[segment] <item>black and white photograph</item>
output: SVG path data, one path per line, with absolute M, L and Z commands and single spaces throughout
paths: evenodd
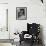
M 46 0 L 0 0 L 0 46 L 46 46 Z
M 25 7 L 16 7 L 16 20 L 27 20 L 27 8 Z

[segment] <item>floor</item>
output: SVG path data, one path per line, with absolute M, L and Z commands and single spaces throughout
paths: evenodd
M 31 46 L 29 43 L 22 42 L 22 44 L 18 46 Z M 34 44 L 33 46 L 44 46 L 40 44 L 39 44 Z
M 12 46 L 11 43 L 0 43 L 0 46 Z
M 17 45 L 13 45 L 10 43 L 0 43 L 0 46 L 31 46 L 29 43 L 23 42 L 22 41 L 21 45 L 17 43 Z M 35 46 L 43 46 L 41 44 L 39 45 L 35 44 L 37 45 L 32 45 Z

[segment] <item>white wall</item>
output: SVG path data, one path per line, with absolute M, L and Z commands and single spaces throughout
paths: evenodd
M 0 0 L 0 3 L 8 3 L 8 0 Z
M 6 5 L 5 4 L 0 4 L 0 27 L 3 27 L 6 23 L 5 23 L 6 22 L 5 20 L 7 19 L 5 17 L 6 17 L 6 9 L 8 8 L 8 5 L 7 4 Z M 0 39 L 8 39 L 9 38 L 9 32 L 6 31 L 3 31 L 3 32 L 0 31 Z M 0 43 L 0 46 L 12 46 L 11 43 Z M 0 0 L 0 3 L 8 3 L 8 0 Z M 3 23 L 1 23 L 1 20 L 3 21 Z M 1 18 L 1 14 L 3 18 Z M 5 18 L 4 21 L 2 19 Z M 5 21 L 5 22 L 4 22 Z M 2 24 L 3 24 L 3 25 Z M 1 25 L 2 25 L 2 26 Z
M 8 39 L 9 37 L 9 33 L 10 32 L 6 31 L 7 25 L 7 14 L 8 4 L 0 4 L 0 39 Z
M 9 4 L 9 17 L 8 15 L 9 19 L 8 18 L 9 22 L 9 31 L 11 32 L 11 36 L 12 36 L 13 32 L 17 30 L 20 32 L 20 31 L 28 29 L 26 28 L 27 26 L 27 22 L 32 23 L 34 22 L 39 23 L 43 26 L 43 30 L 44 40 L 46 44 L 46 35 L 45 37 L 46 33 L 46 21 L 45 10 L 45 6 L 46 6 L 44 2 L 44 5 L 42 4 L 40 0 L 9 0 L 9 3 L 8 0 L 0 0 L 0 4 L 2 2 L 8 2 Z M 27 7 L 27 20 L 16 20 L 16 7 Z M 45 3 L 45 0 L 44 1 Z M 12 38 L 13 37 L 11 37 L 11 38 Z M 1 44 L 1 46 L 2 46 L 2 45 Z M 3 46 L 4 46 L 4 45 L 3 44 Z
M 40 0 L 9 0 L 9 30 L 11 32 L 10 34 L 11 34 L 11 37 L 13 34 L 17 29 L 19 32 L 27 29 L 27 23 L 33 23 L 34 21 L 35 23 L 40 23 L 42 26 L 43 27 L 43 36 L 44 36 L 44 40 L 46 42 L 46 37 L 45 34 L 46 34 L 46 15 L 45 15 L 45 4 L 42 4 Z M 16 20 L 16 7 L 27 7 L 27 20 Z M 11 38 L 12 38 L 12 37 Z

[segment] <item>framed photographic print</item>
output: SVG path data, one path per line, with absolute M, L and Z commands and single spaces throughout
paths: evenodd
M 16 20 L 27 20 L 27 7 L 16 7 Z

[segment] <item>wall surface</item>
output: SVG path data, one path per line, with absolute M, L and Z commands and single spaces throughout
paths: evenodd
M 9 6 L 8 4 L 9 9 L 8 7 L 9 11 L 7 12 L 9 12 L 8 16 L 9 14 L 8 19 L 8 27 L 9 25 L 8 29 L 10 33 L 11 38 L 14 38 L 12 37 L 14 32 L 17 31 L 21 32 L 21 31 L 25 30 L 23 31 L 27 30 L 27 23 L 40 23 L 42 26 L 42 30 L 44 38 L 44 42 L 46 45 L 46 16 L 45 11 L 46 13 L 45 9 L 46 11 L 45 7 L 46 5 L 46 1 L 44 0 L 45 3 L 43 5 L 40 0 L 0 0 L 0 4 L 2 2 L 6 2 L 7 3 L 8 1 Z M 27 20 L 16 20 L 16 7 L 27 7 Z M 2 46 L 6 45 L 4 44 L 0 44 Z M 8 45 L 8 44 L 7 43 L 7 45 Z M 11 46 L 11 45 L 10 44 L 10 46 Z
M 45 8 L 45 4 L 41 4 L 43 3 L 39 0 L 9 0 L 9 28 L 11 39 L 12 37 L 12 36 L 15 31 L 19 31 L 19 32 L 27 30 L 27 23 L 40 23 L 42 26 L 42 30 L 44 38 L 44 42 L 46 43 L 46 35 L 45 37 L 46 31 L 46 21 Z M 16 20 L 16 7 L 27 7 L 27 20 Z M 45 1 L 44 0 L 44 2 L 45 2 Z
M 6 4 L 1 4 L 4 3 L 8 3 L 8 0 L 0 0 L 0 28 L 4 27 L 5 25 L 6 27 L 6 9 L 8 9 L 8 5 Z M 0 39 L 8 39 L 9 37 L 9 32 L 5 31 L 1 31 L 0 29 Z M 13 46 L 9 43 L 0 43 L 0 46 Z
M 8 39 L 9 37 L 9 32 L 6 31 L 7 25 L 7 14 L 8 4 L 0 4 L 0 39 Z
M 8 0 L 0 0 L 0 3 L 8 3 Z

